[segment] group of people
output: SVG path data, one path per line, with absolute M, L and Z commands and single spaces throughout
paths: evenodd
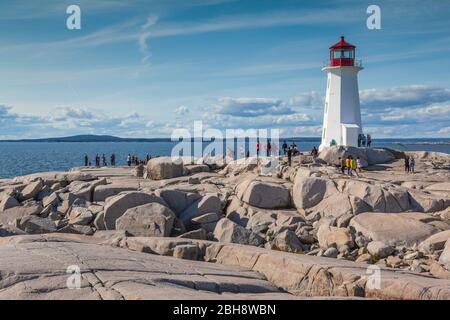
M 102 166 L 106 166 L 108 165 L 106 155 L 104 154 L 101 156 L 97 153 L 95 157 L 95 166 L 98 167 Z M 116 164 L 116 157 L 114 153 L 113 152 L 110 156 L 110 162 L 111 166 L 115 166 Z M 90 160 L 89 161 L 89 156 L 86 154 L 85 153 L 84 160 L 84 165 L 87 166 L 92 166 L 92 164 Z
M 406 173 L 414 173 L 415 171 L 415 160 L 413 156 L 405 156 L 404 162 L 405 170 Z
M 269 139 L 268 139 L 266 143 L 265 149 L 266 153 L 266 156 L 270 156 L 271 154 L 272 149 L 272 145 Z M 262 148 L 262 146 L 259 140 L 259 138 L 256 143 L 256 148 L 257 156 L 259 156 Z
M 152 156 L 149 154 L 147 154 L 145 160 L 139 159 L 138 156 L 134 155 L 128 154 L 127 159 L 127 164 L 130 168 L 131 165 L 135 165 L 137 166 L 143 164 L 143 165 L 147 164 L 148 161 L 152 159 Z
M 347 158 L 343 158 L 339 157 L 340 170 L 343 175 L 347 174 L 349 176 L 353 176 L 354 173 L 357 177 L 359 177 L 359 173 L 361 173 L 362 167 L 362 163 L 360 157 L 357 157 L 357 159 L 354 159 L 350 154 Z
M 358 135 L 358 147 L 366 147 L 367 144 L 367 147 L 371 147 L 372 139 L 370 134 L 368 134 L 366 135 L 361 133 L 361 134 Z
M 126 161 L 128 166 L 135 165 L 145 164 L 151 159 L 152 159 L 151 155 L 147 154 L 145 160 L 140 159 L 135 155 L 128 154 Z M 94 159 L 95 161 L 95 167 L 108 166 L 107 158 L 105 154 L 101 155 L 97 153 Z M 116 166 L 116 156 L 113 152 L 109 158 L 109 164 L 112 166 Z M 84 159 L 84 166 L 92 166 L 92 164 L 89 158 L 88 154 L 85 154 Z

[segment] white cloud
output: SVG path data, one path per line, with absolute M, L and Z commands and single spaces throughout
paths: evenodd
M 375 108 L 379 108 L 384 109 L 390 107 L 392 108 L 397 107 L 399 108 L 416 106 L 447 101 L 450 101 L 450 89 L 435 86 L 425 85 L 413 85 L 409 86 L 402 86 L 385 89 L 373 89 L 361 90 L 360 95 L 361 105 L 366 108 L 374 109 Z
M 260 98 L 233 98 L 225 97 L 219 99 L 217 107 L 216 105 L 218 113 L 228 115 L 240 117 L 256 117 L 268 115 L 274 115 L 293 114 L 294 112 L 291 108 L 285 105 L 282 100 L 278 99 Z
M 321 94 L 315 91 L 311 91 L 311 92 L 304 93 L 297 95 L 293 97 L 289 100 L 289 104 L 293 106 L 306 107 L 316 107 L 320 106 L 322 107 L 324 103 L 324 98 L 323 94 Z

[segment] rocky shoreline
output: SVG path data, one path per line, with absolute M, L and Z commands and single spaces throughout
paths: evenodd
M 75 168 L 68 172 L 39 173 L 0 181 L 0 258 L 0 299 L 49 299 L 53 298 L 106 299 L 203 298 L 244 299 L 295 299 L 307 297 L 407 299 L 450 299 L 450 154 L 428 152 L 408 152 L 416 161 L 416 174 L 405 174 L 403 167 L 404 153 L 387 149 L 333 148 L 325 149 L 316 159 L 308 155 L 294 156 L 292 166 L 288 166 L 286 159 L 252 158 L 223 162 L 223 159 L 180 159 L 176 161 L 164 157 L 151 160 L 146 167 Z M 338 159 L 349 155 L 361 158 L 367 166 L 358 177 L 343 176 L 337 168 Z M 66 289 L 66 267 L 72 264 L 81 265 L 83 291 Z M 369 265 L 380 269 L 380 286 L 370 286 Z

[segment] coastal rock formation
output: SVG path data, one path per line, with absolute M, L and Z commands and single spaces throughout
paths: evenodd
M 0 180 L 0 246 L 21 243 L 40 243 L 35 251 L 44 250 L 47 242 L 61 245 L 58 250 L 86 243 L 94 247 L 93 259 L 99 259 L 100 246 L 119 246 L 125 251 L 141 251 L 147 254 L 169 256 L 188 261 L 198 260 L 238 266 L 261 273 L 267 283 L 295 295 L 310 296 L 357 296 L 383 298 L 446 298 L 448 286 L 439 281 L 450 278 L 449 248 L 450 212 L 450 172 L 446 166 L 450 161 L 450 155 L 407 153 L 416 158 L 416 174 L 404 173 L 402 154 L 385 149 L 371 150 L 355 148 L 355 155 L 365 156 L 369 163 L 378 162 L 354 176 L 342 175 L 337 167 L 328 165 L 322 160 L 308 155 L 293 156 L 291 167 L 282 156 L 274 167 L 275 159 L 263 157 L 229 161 L 227 165 L 204 159 L 182 158 L 178 168 L 165 169 L 166 160 L 155 161 L 156 179 L 152 179 L 148 170 L 144 179 L 133 175 L 129 167 L 75 169 L 67 173 L 44 173 Z M 380 292 L 368 288 L 364 279 L 366 266 L 375 265 L 386 272 L 385 286 Z M 47 279 L 37 275 L 43 289 L 52 292 Z M 19 296 L 30 297 L 17 286 Z M 116 274 L 131 270 L 113 269 Z

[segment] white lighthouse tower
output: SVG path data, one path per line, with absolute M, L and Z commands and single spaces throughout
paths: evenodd
M 355 46 L 346 42 L 342 36 L 339 42 L 330 47 L 330 63 L 321 70 L 327 73 L 327 86 L 324 113 L 322 140 L 319 150 L 331 145 L 354 146 L 358 146 L 358 138 L 362 131 L 360 105 L 357 75 L 359 71 L 363 69 L 360 62 L 355 59 Z

